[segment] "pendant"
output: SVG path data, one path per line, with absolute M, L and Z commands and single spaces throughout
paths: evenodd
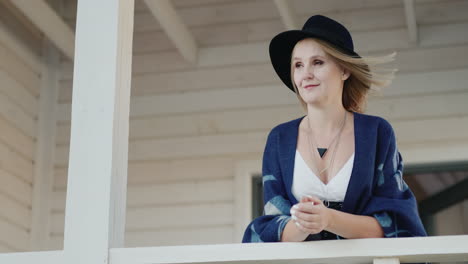
M 327 151 L 329 149 L 325 148 L 317 148 L 317 149 L 319 153 L 321 158 L 323 158 L 323 157 Z

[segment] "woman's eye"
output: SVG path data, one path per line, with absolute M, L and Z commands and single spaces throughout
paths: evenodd
M 298 68 L 302 66 L 302 64 L 300 63 L 295 63 L 295 68 Z
M 323 63 L 323 61 L 317 60 L 315 60 L 314 63 L 314 65 L 322 65 Z

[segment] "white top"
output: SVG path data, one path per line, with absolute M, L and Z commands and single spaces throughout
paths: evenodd
M 347 189 L 352 172 L 354 159 L 355 154 L 353 153 L 349 159 L 332 179 L 326 184 L 321 181 L 308 166 L 302 157 L 300 153 L 296 150 L 294 169 L 292 189 L 292 193 L 299 202 L 303 196 L 308 195 L 317 197 L 321 200 L 334 201 L 340 202 L 344 201 Z

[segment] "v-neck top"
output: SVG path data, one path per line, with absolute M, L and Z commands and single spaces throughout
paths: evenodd
M 349 159 L 330 181 L 326 185 L 322 181 L 309 167 L 298 150 L 296 151 L 293 176 L 292 193 L 299 202 L 303 196 L 309 195 L 314 196 L 322 200 L 338 202 L 342 202 L 344 200 L 352 172 L 355 153 L 353 153 Z

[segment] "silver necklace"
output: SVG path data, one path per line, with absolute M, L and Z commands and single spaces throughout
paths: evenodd
M 333 143 L 335 143 L 335 145 L 333 151 L 332 156 L 327 166 L 318 172 L 318 176 L 319 176 L 333 166 L 333 165 L 337 151 L 340 141 L 342 132 L 344 129 L 347 117 L 347 113 L 345 111 L 345 115 L 343 121 L 339 130 L 337 134 L 330 144 L 328 149 L 331 148 Z M 311 144 L 311 138 L 313 135 L 311 137 L 312 132 L 311 133 L 310 119 L 308 115 L 308 126 L 309 130 L 307 134 L 307 137 L 309 145 L 309 151 L 315 166 L 318 170 L 318 162 L 316 162 L 316 158 L 313 154 L 312 149 L 317 149 L 317 147 L 313 139 Z

